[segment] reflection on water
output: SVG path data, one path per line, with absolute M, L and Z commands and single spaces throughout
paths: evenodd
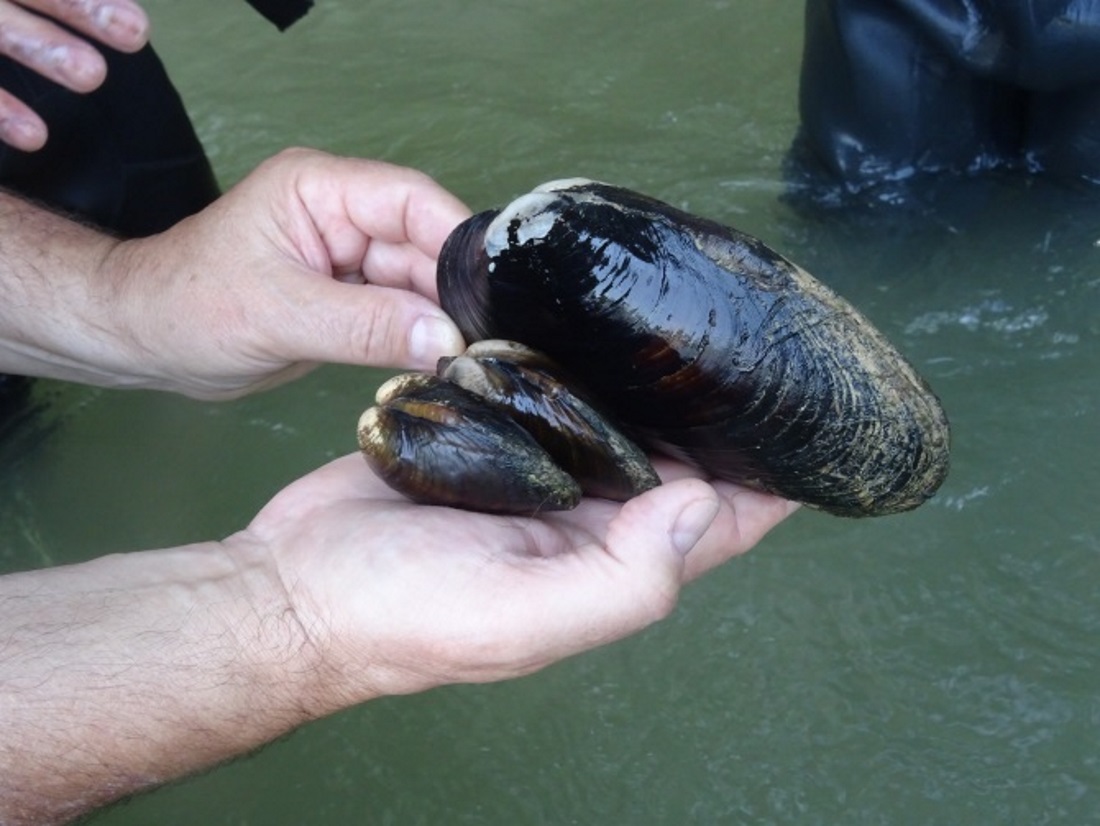
M 515 4 L 500 0 L 447 8 L 419 2 L 323 1 L 303 24 L 281 37 L 240 4 L 149 2 L 161 45 L 226 185 L 284 144 L 303 143 L 424 167 L 478 208 L 504 201 L 545 179 L 580 174 L 612 180 L 741 227 L 790 255 L 863 309 L 928 377 L 943 399 L 954 427 L 953 471 L 939 496 L 912 515 L 852 522 L 803 511 L 752 553 L 690 588 L 672 619 L 636 638 L 511 684 L 447 689 L 370 704 L 319 722 L 257 755 L 98 816 L 96 824 L 291 823 L 1083 823 L 1100 811 L 1100 662 L 1100 529 L 1096 515 L 1100 340 L 1100 206 L 1093 197 L 1007 177 L 963 186 L 916 212 L 805 212 L 783 198 L 783 155 L 794 131 L 801 9 L 764 0 Z M 240 527 L 285 481 L 354 446 L 353 425 L 382 374 L 327 367 L 292 387 L 228 404 L 40 384 L 44 416 L 5 445 L 1 563 L 16 568 L 221 535 Z

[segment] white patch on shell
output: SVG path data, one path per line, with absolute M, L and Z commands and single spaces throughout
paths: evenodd
M 582 190 L 597 182 L 585 178 L 578 177 L 551 181 L 538 186 L 529 193 L 519 197 L 506 206 L 489 225 L 485 232 L 484 247 L 491 260 L 510 244 L 509 229 L 513 229 L 515 240 L 521 245 L 545 239 L 558 219 L 559 211 L 556 207 L 563 202 L 585 202 L 603 199 Z
M 550 208 L 560 200 L 554 194 L 532 192 L 513 201 L 500 212 L 489 225 L 485 233 L 484 246 L 490 258 L 495 257 L 510 244 L 509 229 L 515 225 L 517 241 L 522 244 L 545 239 L 557 217 L 556 211 Z

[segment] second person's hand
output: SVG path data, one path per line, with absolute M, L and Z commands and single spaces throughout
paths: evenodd
M 149 22 L 142 8 L 129 0 L 0 0 L 0 53 L 70 90 L 83 93 L 96 89 L 105 79 L 107 68 L 104 59 L 96 47 L 81 35 L 120 51 L 133 52 L 143 47 L 148 40 Z M 0 88 L 0 140 L 20 150 L 33 151 L 41 148 L 47 140 L 47 125 L 28 105 L 6 89 Z M 80 34 L 75 34 L 54 21 L 65 24 Z

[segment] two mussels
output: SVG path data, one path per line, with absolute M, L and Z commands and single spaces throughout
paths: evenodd
M 527 513 L 574 508 L 583 494 L 624 501 L 661 483 L 643 451 L 620 432 L 599 410 L 571 389 L 560 367 L 541 354 L 512 341 L 484 340 L 473 343 L 461 357 L 440 359 L 436 375 L 410 373 L 396 376 L 378 388 L 375 405 L 361 416 L 358 426 L 359 444 L 375 471 L 392 487 L 419 502 L 507 513 Z
M 644 446 L 690 462 L 710 474 L 844 516 L 884 515 L 913 509 L 932 495 L 947 475 L 950 431 L 942 406 L 922 378 L 866 318 L 821 283 L 753 237 L 628 190 L 582 179 L 547 183 L 500 210 L 476 214 L 454 230 L 441 252 L 437 277 L 441 302 L 469 342 L 496 339 L 523 342 L 569 372 L 566 381 Z M 459 437 L 439 423 L 464 420 L 466 408 L 435 409 L 418 422 L 397 421 L 396 407 L 422 404 L 389 387 L 360 423 L 360 443 L 370 462 L 391 485 L 415 499 L 482 510 L 530 512 L 541 507 L 570 507 L 579 494 L 553 497 L 535 484 L 522 505 L 511 505 L 511 494 L 524 478 L 544 478 L 534 465 L 511 468 L 519 450 L 471 435 L 478 446 L 453 446 Z M 653 484 L 653 477 L 635 488 L 619 488 L 616 498 L 626 498 Z M 399 379 L 395 381 L 439 386 L 439 379 Z M 611 456 L 608 473 L 621 476 L 619 457 Z

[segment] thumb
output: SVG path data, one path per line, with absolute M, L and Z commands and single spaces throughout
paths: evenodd
M 710 486 L 704 485 L 699 492 L 681 506 L 669 530 L 669 538 L 674 549 L 684 557 L 693 549 L 713 523 L 718 512 L 720 503 L 716 494 Z
M 287 351 L 280 354 L 291 361 L 329 362 L 409 369 L 434 369 L 439 358 L 460 353 L 464 347 L 462 337 L 452 320 L 435 304 L 423 296 L 405 289 L 366 284 L 354 284 L 316 279 L 300 279 L 306 290 L 292 305 L 290 322 L 274 333 L 281 339 L 278 345 Z
M 626 502 L 607 524 L 603 542 L 580 543 L 572 553 L 551 556 L 527 555 L 523 559 L 538 576 L 527 580 L 524 589 L 510 589 L 518 596 L 515 604 L 520 615 L 511 619 L 510 628 L 537 629 L 537 640 L 524 637 L 518 649 L 541 652 L 545 659 L 558 659 L 628 636 L 668 616 L 675 607 L 684 578 L 684 556 L 706 531 L 721 505 L 714 488 L 695 478 L 666 483 Z M 593 504 L 592 512 L 605 512 L 609 503 L 583 502 L 578 512 Z M 514 574 L 518 567 L 516 558 L 506 560 L 507 570 Z M 548 576 L 551 567 L 558 573 Z
M 682 572 L 684 558 L 707 532 L 719 511 L 720 500 L 712 487 L 699 479 L 682 479 L 661 485 L 627 502 L 609 528 L 607 543 L 608 551 L 621 561 L 627 563 L 644 560 L 660 567 L 673 566 L 677 571 Z

